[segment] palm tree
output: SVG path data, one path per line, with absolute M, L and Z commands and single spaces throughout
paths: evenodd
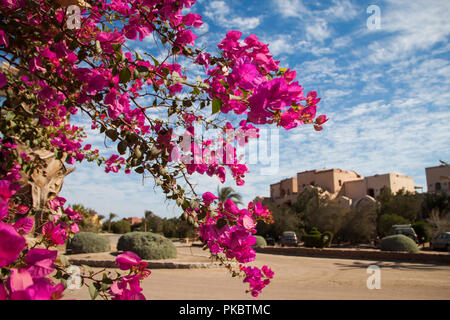
M 112 232 L 111 231 L 111 223 L 113 219 L 117 217 L 117 214 L 113 213 L 111 213 L 109 214 L 108 227 L 108 233 Z
M 147 232 L 147 223 L 149 220 L 154 214 L 151 210 L 146 210 L 144 214 L 143 225 L 144 223 L 144 232 Z
M 242 197 L 239 193 L 235 192 L 233 188 L 229 187 L 224 187 L 220 188 L 218 185 L 217 194 L 218 192 L 218 197 L 220 202 L 224 202 L 228 199 L 231 199 L 236 205 L 243 204 L 242 201 Z

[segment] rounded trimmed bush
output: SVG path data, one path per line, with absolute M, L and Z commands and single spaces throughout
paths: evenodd
M 310 233 L 305 234 L 303 238 L 305 247 L 314 248 L 323 248 L 324 244 L 323 240 L 322 235 L 317 229 L 318 228 L 313 228 Z
M 73 238 L 69 239 L 66 248 L 66 250 L 70 253 L 76 254 L 81 253 L 88 253 L 107 252 L 111 251 L 111 246 L 108 238 L 91 232 L 78 232 Z
M 332 242 L 333 237 L 333 233 L 329 231 L 324 231 L 326 232 L 322 233 L 321 237 L 325 247 L 330 247 L 330 246 Z
M 131 232 L 123 235 L 118 239 L 117 249 L 120 251 L 129 251 L 133 252 L 143 259 L 148 260 L 154 260 L 176 258 L 177 256 L 177 251 L 173 243 L 168 239 L 161 235 L 150 232 Z
M 414 241 L 408 237 L 402 234 L 396 234 L 398 235 L 393 235 L 385 237 L 381 240 L 381 245 L 380 247 L 382 251 L 400 251 L 414 253 L 419 251 L 417 244 Z
M 267 243 L 264 237 L 258 235 L 254 235 L 255 239 L 256 237 L 256 242 L 254 246 L 252 247 L 258 247 L 267 246 Z

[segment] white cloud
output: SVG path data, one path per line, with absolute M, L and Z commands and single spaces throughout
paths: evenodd
M 414 54 L 416 50 L 426 50 L 431 48 L 438 43 L 447 43 L 450 32 L 450 2 L 438 0 L 431 1 L 417 0 L 408 1 L 402 0 L 389 0 L 386 8 L 381 11 L 381 28 L 380 32 L 392 34 L 389 38 L 375 42 L 369 46 L 368 51 L 370 53 L 369 60 L 372 63 L 386 63 L 402 59 L 409 55 Z
M 306 27 L 306 36 L 309 41 L 314 40 L 321 42 L 323 42 L 323 41 L 331 36 L 331 32 L 328 27 L 328 25 L 326 21 L 321 19 L 317 19 L 313 24 L 308 24 Z
M 263 17 L 245 17 L 238 15 L 234 14 L 228 5 L 223 1 L 210 1 L 207 5 L 204 12 L 205 16 L 215 23 L 223 27 L 230 28 L 236 28 L 242 31 L 248 31 L 253 29 L 259 26 Z
M 302 0 L 276 0 L 275 3 L 276 7 L 283 17 L 287 18 L 292 17 L 296 17 L 300 18 L 301 17 L 309 11 L 306 8 L 303 4 Z

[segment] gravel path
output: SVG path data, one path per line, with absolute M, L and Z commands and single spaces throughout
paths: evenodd
M 275 277 L 271 284 L 265 289 L 259 299 L 282 300 L 323 299 L 443 299 L 450 300 L 450 265 L 443 265 L 399 262 L 382 262 L 363 260 L 297 257 L 265 254 L 257 254 L 257 259 L 255 265 L 261 266 L 265 264 L 271 267 L 275 272 Z M 187 270 L 171 269 L 155 269 L 149 278 L 145 279 L 143 283 L 144 295 L 149 299 L 171 300 L 192 299 L 211 300 L 254 299 L 245 292 L 249 284 L 243 284 L 241 279 L 231 277 L 224 268 L 213 268 L 211 269 L 191 269 Z M 366 285 L 366 280 L 370 275 L 366 273 L 366 268 L 372 264 L 377 264 L 381 269 L 381 289 L 369 290 Z M 84 288 L 80 290 L 68 291 L 65 298 L 70 299 L 89 299 L 88 289 Z M 199 248 L 178 248 L 185 254 L 191 253 L 200 256 L 206 253 Z

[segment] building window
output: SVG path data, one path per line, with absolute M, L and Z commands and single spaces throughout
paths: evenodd
M 339 186 L 342 186 L 342 180 L 339 180 Z
M 375 195 L 374 189 L 370 188 L 369 190 L 368 188 L 367 194 L 372 197 L 376 196 Z
M 440 191 L 441 189 L 441 185 L 438 181 L 435 185 L 435 189 L 436 191 Z

